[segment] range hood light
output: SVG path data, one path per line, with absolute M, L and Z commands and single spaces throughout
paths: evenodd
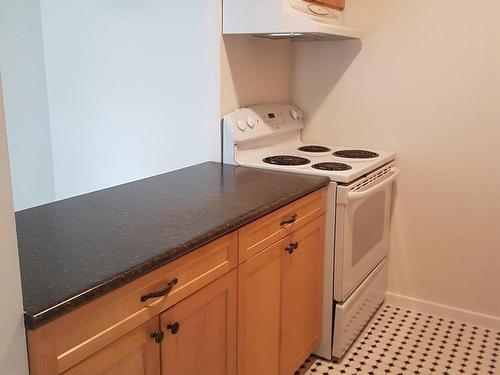
M 300 32 L 273 32 L 271 33 L 249 34 L 255 37 L 269 39 L 280 40 L 303 41 L 310 41 L 333 40 L 350 39 L 339 35 L 331 34 L 320 33 Z
M 269 36 L 273 38 L 291 38 L 300 37 L 304 34 L 301 33 L 292 32 L 288 33 L 270 33 Z

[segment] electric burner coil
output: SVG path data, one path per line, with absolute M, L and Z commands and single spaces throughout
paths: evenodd
M 345 171 L 350 170 L 353 168 L 351 166 L 343 163 L 331 162 L 322 162 L 324 163 L 319 163 L 312 165 L 312 168 L 325 171 Z
M 333 153 L 333 155 L 341 158 L 360 159 L 368 159 L 375 158 L 379 156 L 379 154 L 371 151 L 363 150 L 341 150 Z
M 324 153 L 329 152 L 332 150 L 329 148 L 324 146 L 314 145 L 311 145 L 307 146 L 303 146 L 297 149 L 299 150 L 299 151 L 311 153 Z
M 263 162 L 269 164 L 275 165 L 290 166 L 295 166 L 306 165 L 310 163 L 310 160 L 308 159 L 296 156 L 284 155 L 278 155 L 274 156 L 263 158 Z

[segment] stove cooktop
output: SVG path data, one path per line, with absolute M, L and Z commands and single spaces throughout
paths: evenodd
M 315 153 L 300 151 L 308 144 L 303 144 L 300 139 L 292 138 L 282 142 L 278 142 L 261 147 L 242 149 L 236 149 L 236 162 L 243 166 L 261 168 L 291 172 L 328 176 L 333 181 L 340 183 L 349 183 L 385 164 L 393 160 L 396 155 L 392 152 L 373 150 L 352 150 L 356 152 L 345 152 L 351 150 L 347 147 L 327 146 L 313 147 L 320 152 Z M 330 148 L 330 152 L 324 152 L 323 147 Z M 354 157 L 352 159 L 346 156 Z
M 263 161 L 264 163 L 268 164 L 284 166 L 295 166 L 306 165 L 312 162 L 308 159 L 296 156 L 288 155 L 275 155 L 277 156 L 272 156 L 264 158 Z
M 342 183 L 350 183 L 372 171 L 396 159 L 396 154 L 390 151 L 374 150 L 368 148 L 326 144 L 302 141 L 301 136 L 305 125 L 299 110 L 294 105 L 264 104 L 236 110 L 224 116 L 224 139 L 231 143 L 223 147 L 223 160 L 229 163 L 239 164 L 243 166 L 306 174 L 328 176 L 333 182 Z
M 308 151 L 310 145 L 304 144 L 298 138 L 293 138 L 280 142 L 274 143 L 263 147 L 243 149 L 237 149 L 237 163 L 244 166 L 309 174 L 327 176 L 333 181 L 340 183 L 349 183 L 385 164 L 395 159 L 395 153 L 386 151 L 351 149 L 346 147 L 313 145 L 317 153 L 301 151 L 306 147 Z M 329 152 L 323 151 L 330 148 Z

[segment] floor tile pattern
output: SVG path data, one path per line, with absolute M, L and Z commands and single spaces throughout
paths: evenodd
M 375 316 L 372 322 L 340 362 L 334 363 L 312 356 L 307 360 L 295 374 L 300 375 L 324 375 L 350 374 L 369 375 L 388 374 L 477 375 L 500 375 L 500 332 L 414 311 L 388 305 L 384 305 Z

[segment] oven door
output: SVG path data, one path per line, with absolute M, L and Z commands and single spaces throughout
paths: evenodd
M 390 164 L 382 168 L 348 186 L 339 186 L 337 200 L 334 289 L 334 299 L 339 302 L 345 301 L 354 290 L 388 254 L 389 246 L 389 230 L 391 207 L 392 182 L 396 179 L 399 173 L 399 169 Z

